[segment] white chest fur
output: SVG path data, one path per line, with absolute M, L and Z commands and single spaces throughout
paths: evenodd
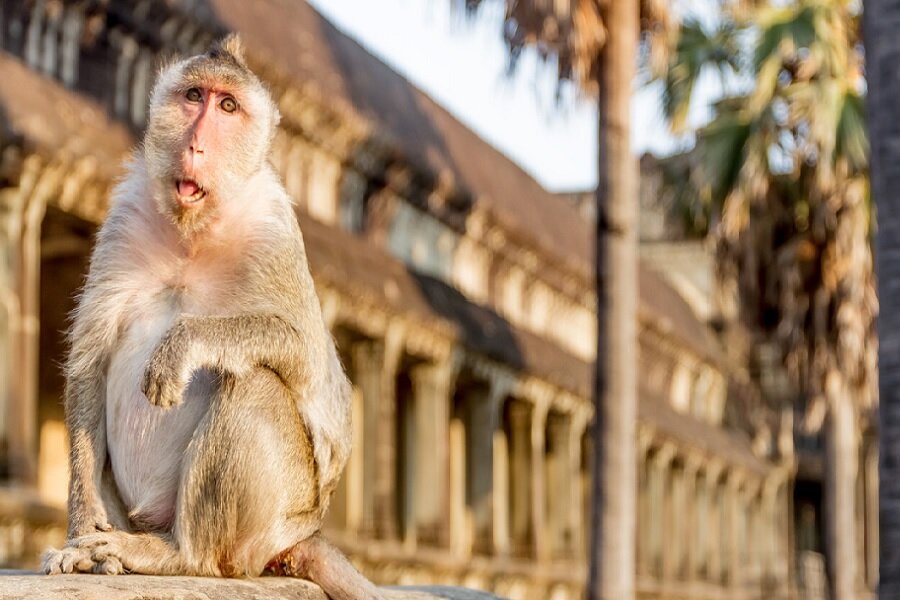
M 123 332 L 108 369 L 107 386 L 107 430 L 111 461 L 118 488 L 129 512 L 136 520 L 160 527 L 171 524 L 174 514 L 178 480 L 182 457 L 192 435 L 207 409 L 210 397 L 216 391 L 214 374 L 203 371 L 196 372 L 181 405 L 167 411 L 151 405 L 141 391 L 140 386 L 150 356 L 180 312 L 180 302 L 164 291 L 137 304 L 131 320 Z
M 194 432 L 207 410 L 211 396 L 215 394 L 216 379 L 214 374 L 203 370 L 195 372 L 181 404 L 168 410 L 151 405 L 141 390 L 141 383 L 151 355 L 180 314 L 221 314 L 225 308 L 215 299 L 223 297 L 221 289 L 234 284 L 236 262 L 227 260 L 218 264 L 232 265 L 229 269 L 209 267 L 210 257 L 177 258 L 161 253 L 157 260 L 150 260 L 145 246 L 133 262 L 133 269 L 123 269 L 129 280 L 123 287 L 132 290 L 128 302 L 129 308 L 107 371 L 107 395 L 106 420 L 109 454 L 118 489 L 133 521 L 160 528 L 171 525 L 174 515 L 182 458 Z

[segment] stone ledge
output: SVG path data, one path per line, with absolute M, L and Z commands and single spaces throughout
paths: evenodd
M 98 575 L 67 575 L 47 576 L 21 571 L 0 571 L 0 600 L 40 599 L 45 600 L 328 600 L 319 587 L 307 581 L 288 578 L 270 577 L 242 580 L 193 577 L 164 577 L 137 575 L 104 576 Z M 385 600 L 494 600 L 500 597 L 487 593 L 459 588 L 438 586 L 382 588 Z

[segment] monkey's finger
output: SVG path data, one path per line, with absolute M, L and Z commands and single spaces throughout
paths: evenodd
M 108 575 L 117 575 L 125 572 L 120 559 L 114 556 L 109 556 L 104 560 L 94 565 L 93 573 Z
M 98 531 L 107 532 L 113 529 L 112 525 L 110 524 L 105 520 L 99 520 L 95 521 L 95 527 Z

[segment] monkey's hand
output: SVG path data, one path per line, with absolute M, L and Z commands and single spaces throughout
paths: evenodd
M 184 393 L 190 381 L 193 365 L 189 359 L 190 337 L 184 321 L 179 321 L 166 334 L 152 355 L 144 375 L 141 389 L 151 403 L 165 409 L 178 405 L 182 402 Z
M 98 532 L 103 532 L 113 530 L 107 519 L 107 514 L 101 503 L 96 503 L 97 505 L 91 508 L 85 507 L 81 509 L 76 509 L 70 505 L 68 538 L 73 538 Z

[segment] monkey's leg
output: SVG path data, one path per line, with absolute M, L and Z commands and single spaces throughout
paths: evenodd
M 312 451 L 298 441 L 300 423 L 293 399 L 275 374 L 265 369 L 253 369 L 246 377 L 223 377 L 220 389 L 194 434 L 183 459 L 174 526 L 167 536 L 149 533 L 133 534 L 117 531 L 89 535 L 73 540 L 56 558 L 61 570 L 116 572 L 126 571 L 152 575 L 246 576 L 260 575 L 267 561 L 280 550 L 294 543 L 296 528 L 285 526 L 287 515 L 298 506 L 314 511 L 316 479 L 304 470 L 312 461 Z M 301 472 L 307 490 L 297 488 Z
M 356 570 L 344 554 L 316 533 L 281 553 L 274 560 L 273 574 L 300 577 L 316 582 L 332 600 L 380 600 L 382 597 L 375 586 Z
M 86 535 L 70 540 L 67 546 L 60 550 L 52 550 L 45 554 L 42 568 L 48 573 L 91 572 L 110 575 L 120 574 L 126 571 L 140 573 L 159 575 L 175 575 L 184 574 L 184 566 L 181 557 L 169 539 L 161 535 L 145 533 L 137 534 L 120 531 L 109 531 Z

